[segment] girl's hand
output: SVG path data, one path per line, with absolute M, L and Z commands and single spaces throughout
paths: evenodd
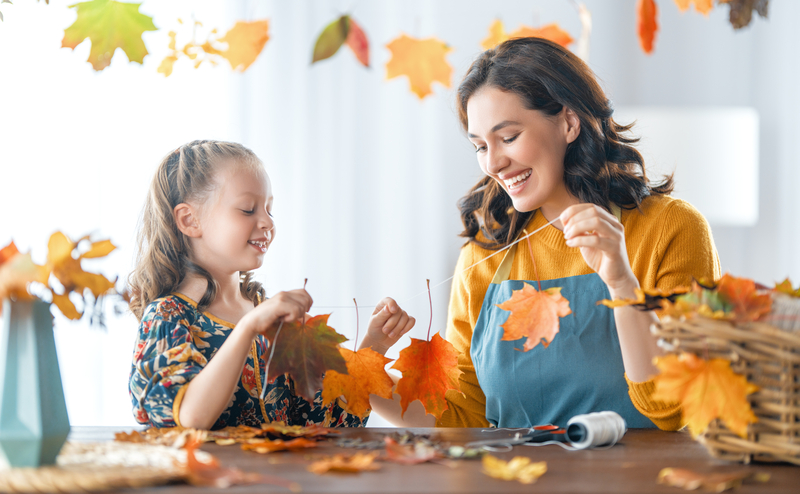
M 246 321 L 246 326 L 253 329 L 253 335 L 262 334 L 268 329 L 282 322 L 302 321 L 314 302 L 305 289 L 297 289 L 292 291 L 280 292 L 264 301 L 243 317 L 239 324 Z
M 399 307 L 395 300 L 387 297 L 380 301 L 374 311 L 369 324 L 366 335 L 359 346 L 359 349 L 370 347 L 375 351 L 382 355 L 415 325 L 415 319 L 409 315 Z
M 581 253 L 586 262 L 601 278 L 609 288 L 612 298 L 623 297 L 635 297 L 634 289 L 640 286 L 631 268 L 626 249 L 623 225 L 611 214 L 599 206 L 592 204 L 579 204 L 568 207 L 560 215 L 567 246 L 580 248 Z

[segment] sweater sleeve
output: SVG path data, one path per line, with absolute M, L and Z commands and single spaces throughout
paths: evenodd
M 470 265 L 472 260 L 469 247 L 464 247 L 461 251 L 455 270 L 456 274 L 452 283 L 448 314 L 448 321 L 446 331 L 446 339 L 459 351 L 458 368 L 462 373 L 459 382 L 463 395 L 454 390 L 448 390 L 445 396 L 448 403 L 448 408 L 436 423 L 436 427 L 488 427 L 489 424 L 485 417 L 485 396 L 480 387 L 475 369 L 470 355 L 470 351 L 473 328 L 469 316 L 472 299 L 468 286 L 467 273 L 463 271 L 465 267 Z
M 656 288 L 668 290 L 681 286 L 689 285 L 693 279 L 717 280 L 720 276 L 720 264 L 709 225 L 701 213 L 688 203 L 677 199 L 666 212 L 663 218 L 653 219 L 660 222 L 663 226 L 655 248 L 659 255 L 656 277 Z M 676 403 L 667 403 L 651 399 L 655 389 L 654 381 L 633 382 L 625 375 L 631 399 L 636 408 L 662 430 L 678 430 L 684 426 L 681 416 L 681 407 Z

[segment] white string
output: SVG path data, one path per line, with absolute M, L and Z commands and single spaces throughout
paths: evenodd
M 566 428 L 567 437 L 570 441 L 573 448 L 580 449 L 595 448 L 605 446 L 611 447 L 622 438 L 627 430 L 625 420 L 617 413 L 613 411 L 604 411 L 574 416 L 569 421 Z
M 282 328 L 284 320 L 281 321 L 272 342 L 270 350 L 270 354 L 266 365 L 264 377 L 264 381 L 261 392 L 260 399 L 263 400 L 265 396 L 268 384 L 268 373 L 271 361 L 272 361 L 276 344 L 277 338 Z
M 520 238 L 503 248 L 465 268 L 446 279 L 430 287 L 430 291 L 450 281 L 458 275 L 469 270 L 478 265 L 508 249 L 520 242 L 558 221 L 561 218 L 557 217 L 556 218 L 539 228 Z M 318 309 L 353 309 L 353 306 L 348 305 L 346 306 L 314 306 Z M 428 290 L 420 292 L 413 296 L 402 301 L 401 304 L 404 305 L 410 301 L 420 296 L 427 294 Z M 371 306 L 369 305 L 362 306 L 361 309 L 371 309 L 375 304 Z

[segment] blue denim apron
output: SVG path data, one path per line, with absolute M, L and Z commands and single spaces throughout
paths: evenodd
M 522 289 L 524 280 L 508 280 L 518 243 L 509 249 L 487 291 L 471 340 L 471 354 L 480 386 L 486 397 L 486 419 L 495 426 L 520 428 L 543 424 L 565 425 L 572 416 L 586 413 L 613 410 L 624 418 L 629 428 L 651 428 L 655 425 L 634 407 L 629 396 L 613 311 L 595 303 L 610 296 L 607 286 L 596 273 L 541 282 L 541 288 L 562 287 L 561 294 L 569 300 L 572 314 L 560 319 L 560 330 L 546 349 L 540 344 L 527 352 L 521 352 L 525 338 L 515 341 L 502 341 L 503 325 L 510 313 L 495 306 L 511 298 L 513 290 Z M 536 281 L 526 281 L 537 288 Z

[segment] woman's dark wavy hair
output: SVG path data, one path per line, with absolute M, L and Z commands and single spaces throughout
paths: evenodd
M 645 173 L 643 156 L 632 146 L 640 139 L 629 134 L 634 124 L 619 125 L 612 119 L 613 109 L 590 68 L 574 54 L 555 43 L 541 38 L 518 38 L 509 40 L 483 53 L 471 65 L 457 91 L 457 105 L 460 120 L 465 132 L 468 128 L 467 106 L 469 99 L 483 87 L 492 87 L 518 95 L 528 109 L 540 111 L 549 116 L 557 115 L 565 107 L 572 109 L 580 120 L 580 134 L 567 148 L 564 160 L 564 182 L 569 193 L 585 203 L 593 203 L 607 209 L 613 204 L 625 209 L 637 209 L 648 195 L 669 195 L 673 189 L 673 176 L 666 177 L 660 184 L 651 184 Z M 465 230 L 460 235 L 481 247 L 494 250 L 504 247 L 515 239 L 535 212 L 519 212 L 514 209 L 510 198 L 501 185 L 488 176 L 480 180 L 458 204 Z M 476 239 L 480 231 L 487 241 Z

